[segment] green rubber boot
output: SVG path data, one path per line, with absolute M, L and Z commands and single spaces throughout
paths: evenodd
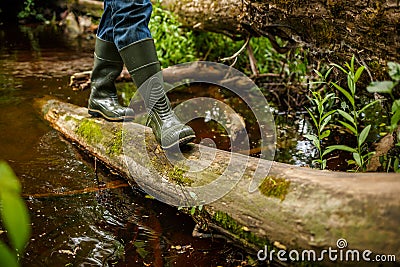
M 122 71 L 123 66 L 123 62 L 114 43 L 104 41 L 98 38 L 96 40 L 94 58 L 94 65 L 91 77 L 91 92 L 88 103 L 88 111 L 90 115 L 98 117 L 101 116 L 108 120 L 114 121 L 131 120 L 133 119 L 133 109 L 121 106 L 118 101 L 117 92 L 115 85 L 115 81 Z
M 136 84 L 143 99 L 149 116 L 146 125 L 151 127 L 157 140 L 163 149 L 167 149 L 186 144 L 195 138 L 195 133 L 192 128 L 180 122 L 172 110 L 164 89 L 163 79 L 160 64 L 156 52 L 153 39 L 145 39 L 134 43 L 124 48 L 119 52 L 133 80 Z

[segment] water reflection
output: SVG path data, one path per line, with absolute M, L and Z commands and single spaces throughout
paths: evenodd
M 25 253 L 21 260 L 22 266 L 142 266 L 146 265 L 159 266 L 199 266 L 236 265 L 238 249 L 227 244 L 225 240 L 195 239 L 191 235 L 195 223 L 186 216 L 169 207 L 150 199 L 146 199 L 142 193 L 134 191 L 119 177 L 98 164 L 94 167 L 94 160 L 83 153 L 72 144 L 64 139 L 44 121 L 33 103 L 35 98 L 50 95 L 82 106 L 86 105 L 89 92 L 74 92 L 68 86 L 71 73 L 91 69 L 93 40 L 82 40 L 78 42 L 67 40 L 62 34 L 51 29 L 41 28 L 6 28 L 0 30 L 0 154 L 12 167 L 21 181 L 24 195 L 30 212 L 32 227 L 32 234 Z

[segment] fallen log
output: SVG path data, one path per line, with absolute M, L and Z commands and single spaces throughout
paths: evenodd
M 208 217 L 223 230 L 247 241 L 254 248 L 264 250 L 264 244 L 270 249 L 313 249 L 317 251 L 330 248 L 338 250 L 337 241 L 341 238 L 346 240 L 348 245 L 345 249 L 360 250 L 369 250 L 374 253 L 395 255 L 400 261 L 400 175 L 385 173 L 350 173 L 323 171 L 274 162 L 267 176 L 255 192 L 249 193 L 249 182 L 255 165 L 270 166 L 271 162 L 241 155 L 237 155 L 248 161 L 248 166 L 234 188 L 227 194 L 204 207 L 201 216 Z M 137 186 L 138 176 L 142 175 L 147 185 L 155 195 L 161 192 L 166 196 L 173 198 L 182 193 L 176 189 L 188 181 L 195 183 L 208 182 L 211 176 L 219 176 L 232 157 L 231 153 L 198 145 L 192 145 L 191 149 L 184 152 L 185 157 L 197 160 L 198 165 L 208 165 L 213 167 L 195 175 L 188 173 L 178 177 L 175 167 L 171 165 L 165 152 L 159 148 L 149 128 L 132 122 L 128 124 L 130 132 L 126 139 L 130 146 L 122 146 L 122 130 L 126 123 L 114 123 L 88 116 L 87 109 L 52 99 L 43 98 L 36 101 L 44 117 L 52 127 L 60 132 L 67 138 L 114 170 L 119 172 L 131 186 Z M 143 165 L 143 144 L 149 157 L 154 161 L 152 166 Z M 149 168 L 155 168 L 165 179 L 160 182 L 149 174 Z M 143 133 L 147 134 L 144 143 L 138 141 Z M 206 160 L 210 154 L 214 155 L 211 164 Z M 131 170 L 133 164 L 135 171 L 134 176 Z M 340 266 L 347 263 L 340 261 Z M 126 164 L 132 164 L 129 169 Z
M 273 40 L 275 36 L 287 41 L 308 47 L 320 57 L 324 55 L 337 62 L 340 53 L 351 54 L 358 54 L 367 61 L 372 61 L 379 64 L 380 60 L 386 61 L 390 60 L 397 61 L 400 48 L 400 34 L 399 30 L 400 18 L 400 6 L 397 0 L 361 1 L 356 0 L 346 1 L 327 1 L 323 0 L 303 1 L 285 1 L 279 0 L 269 1 L 249 0 L 245 1 L 239 0 L 224 0 L 220 1 L 206 0 L 193 1 L 163 0 L 162 5 L 176 14 L 178 19 L 186 26 L 194 29 L 224 33 L 231 36 L 266 36 Z

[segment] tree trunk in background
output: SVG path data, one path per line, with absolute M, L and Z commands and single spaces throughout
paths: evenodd
M 400 52 L 400 8 L 398 0 L 388 0 L 366 1 L 353 0 L 347 1 L 342 0 L 334 1 L 329 0 L 293 1 L 274 0 L 270 1 L 262 0 L 201 0 L 195 1 L 163 0 L 163 6 L 175 13 L 184 25 L 201 30 L 218 32 L 244 36 L 248 35 L 257 36 L 278 36 L 287 40 L 296 40 L 298 44 L 311 48 L 312 53 L 320 57 L 325 57 L 338 63 L 342 63 L 343 55 L 358 54 L 360 58 L 369 62 L 374 70 L 374 64 L 381 64 L 387 60 L 398 61 Z

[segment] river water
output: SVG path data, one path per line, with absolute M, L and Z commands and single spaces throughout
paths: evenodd
M 56 29 L 49 26 L 32 27 L 26 26 L 1 26 L 0 35 L 0 159 L 8 161 L 23 185 L 23 194 L 30 213 L 32 233 L 24 255 L 21 258 L 22 266 L 239 266 L 245 253 L 223 239 L 205 239 L 193 238 L 191 234 L 195 224 L 189 217 L 163 204 L 151 199 L 145 198 L 143 194 L 128 187 L 121 178 L 112 173 L 62 137 L 44 121 L 34 104 L 34 99 L 48 95 L 82 106 L 86 105 L 89 91 L 80 92 L 72 91 L 68 85 L 70 74 L 91 69 L 94 40 L 69 39 Z M 5 239 L 4 232 L 0 238 Z
M 142 193 L 127 186 L 123 179 L 106 168 L 65 139 L 45 122 L 35 104 L 35 99 L 45 96 L 50 96 L 85 107 L 90 91 L 74 91 L 68 86 L 70 76 L 74 73 L 92 69 L 94 40 L 89 38 L 70 39 L 55 26 L 6 26 L 2 25 L 0 31 L 0 159 L 9 162 L 23 186 L 23 195 L 29 209 L 32 226 L 32 234 L 25 252 L 21 259 L 22 266 L 240 266 L 247 255 L 243 250 L 222 239 L 201 239 L 191 237 L 195 223 L 192 219 L 173 208 L 145 197 Z M 277 141 L 276 160 L 298 165 L 305 165 L 310 162 L 310 154 L 314 151 L 308 142 L 301 136 L 310 129 L 303 117 L 277 116 Z M 208 128 L 200 120 L 192 124 L 200 138 L 215 138 L 214 130 Z M 229 145 L 224 138 L 216 138 L 218 148 L 228 149 Z M 3 232 L 0 239 L 6 238 Z

